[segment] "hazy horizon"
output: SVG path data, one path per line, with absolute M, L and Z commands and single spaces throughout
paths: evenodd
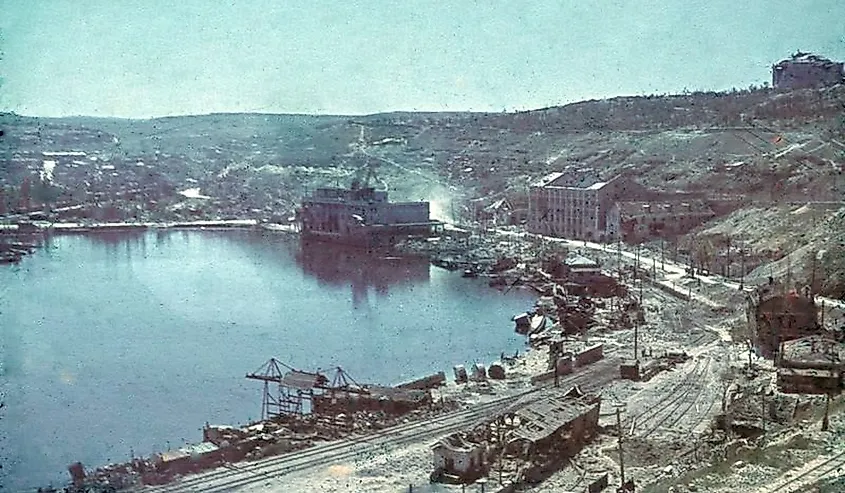
M 742 4 L 725 0 L 689 5 L 682 0 L 605 1 L 593 6 L 577 2 L 487 3 L 468 1 L 411 4 L 398 2 L 326 2 L 296 5 L 262 0 L 228 2 L 225 6 L 197 0 L 90 1 L 82 3 L 66 0 L 21 2 L 1 0 L 0 110 L 27 116 L 57 117 L 70 116 L 141 118 L 222 113 L 252 113 L 357 116 L 394 112 L 460 111 L 493 112 L 530 110 L 593 99 L 654 94 L 681 94 L 684 90 L 721 91 L 769 83 L 771 65 L 799 50 L 845 60 L 845 4 L 839 0 L 811 0 L 798 9 L 787 0 L 753 1 Z

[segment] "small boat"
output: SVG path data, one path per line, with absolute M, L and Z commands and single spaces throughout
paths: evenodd
M 474 278 L 478 277 L 478 273 L 475 270 L 471 269 L 465 269 L 463 272 L 462 277 L 467 278 Z
M 537 314 L 530 318 L 530 325 L 529 334 L 534 334 L 538 333 L 542 331 L 546 328 L 547 320 L 546 316 L 539 314 Z
M 515 323 L 515 330 L 518 334 L 527 335 L 530 331 L 531 325 L 530 323 L 531 319 L 529 313 L 522 313 L 514 316 L 512 319 Z

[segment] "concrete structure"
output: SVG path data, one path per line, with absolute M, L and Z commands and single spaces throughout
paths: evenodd
M 842 387 L 843 369 L 845 365 L 845 351 L 842 344 L 832 338 L 821 335 L 814 335 L 782 343 L 779 358 L 777 382 L 780 391 L 786 393 L 817 394 L 835 393 L 840 391 Z
M 323 240 L 362 246 L 374 246 L 389 245 L 400 239 L 410 236 L 431 236 L 441 231 L 443 226 L 442 222 L 430 219 L 430 202 L 413 202 L 393 203 L 388 201 L 388 193 L 371 187 L 355 187 L 351 188 L 319 188 L 303 201 L 298 212 L 298 220 L 303 239 Z
M 486 472 L 485 455 L 486 449 L 485 445 L 468 440 L 459 433 L 455 433 L 444 438 L 432 447 L 434 472 L 431 477 L 438 480 L 453 479 L 448 482 L 471 482 L 483 476 Z M 452 478 L 447 478 L 443 476 L 452 476 Z
M 802 88 L 830 86 L 843 83 L 843 77 L 845 73 L 843 69 L 843 62 L 835 62 L 820 56 L 807 53 L 797 52 L 790 58 L 779 62 L 772 67 L 772 86 L 776 89 L 797 89 Z
M 747 310 L 747 320 L 749 328 L 753 336 L 753 343 L 761 355 L 768 358 L 776 357 L 782 343 L 788 341 L 811 335 L 819 334 L 822 330 L 818 320 L 817 309 L 812 296 L 794 291 L 785 292 L 784 287 L 770 283 L 759 287 L 749 296 Z
M 619 200 L 624 196 L 641 196 L 644 191 L 642 187 L 618 175 L 604 182 L 595 171 L 588 169 L 574 169 L 550 174 L 530 186 L 529 193 L 529 205 L 527 225 L 530 232 L 576 239 L 603 241 L 605 237 L 607 213 L 614 202 Z
M 610 239 L 621 239 L 627 242 L 636 242 L 656 237 L 671 237 L 685 233 L 716 216 L 713 211 L 704 200 L 690 200 L 681 202 L 633 201 L 619 201 L 614 203 L 608 212 L 607 225 L 607 234 Z

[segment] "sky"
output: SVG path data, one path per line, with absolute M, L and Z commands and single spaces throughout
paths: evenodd
M 678 93 L 684 90 L 724 90 L 769 82 L 771 65 L 800 49 L 845 61 L 845 0 L 600 0 L 516 1 L 428 0 L 317 1 L 207 0 L 0 0 L 0 79 L 0 110 L 35 116 L 91 115 L 142 118 L 170 115 L 233 112 L 363 114 L 390 111 L 511 111 L 553 106 L 580 100 L 628 95 Z

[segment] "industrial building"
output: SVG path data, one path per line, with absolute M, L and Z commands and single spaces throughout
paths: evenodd
M 636 242 L 656 237 L 671 237 L 686 233 L 701 224 L 715 217 L 715 213 L 704 200 L 688 200 L 683 202 L 635 201 L 623 201 L 615 202 L 608 212 L 607 225 L 608 235 L 614 239 L 621 235 L 621 239 L 627 242 Z
M 529 192 L 528 231 L 535 233 L 577 239 L 600 241 L 605 240 L 607 225 L 607 215 L 613 203 L 622 198 L 623 194 L 639 196 L 640 186 L 619 175 L 603 181 L 595 171 L 590 169 L 571 169 L 548 175 L 531 185 Z
M 831 86 L 843 83 L 843 77 L 845 73 L 843 69 L 843 62 L 835 62 L 820 56 L 799 51 L 788 58 L 772 66 L 772 86 L 776 89 L 794 89 Z
M 363 186 L 353 183 L 351 188 L 319 188 L 303 201 L 298 212 L 298 221 L 303 240 L 322 240 L 361 246 L 388 246 L 403 238 L 414 236 L 428 237 L 442 232 L 443 222 L 430 219 L 430 202 L 389 202 L 387 191 L 377 190 L 373 187 Z

